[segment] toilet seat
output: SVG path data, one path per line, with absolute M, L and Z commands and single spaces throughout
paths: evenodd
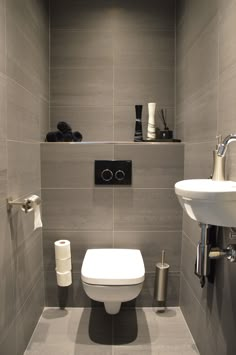
M 135 285 L 143 282 L 145 277 L 145 269 L 142 256 L 140 250 L 134 249 L 113 249 L 88 249 L 86 253 L 82 264 L 81 275 L 82 281 L 88 284 L 97 285 L 105 285 L 109 286 L 118 285 Z

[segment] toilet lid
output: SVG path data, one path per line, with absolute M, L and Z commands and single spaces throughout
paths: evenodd
M 85 255 L 82 266 L 81 275 L 82 281 L 90 284 L 103 285 L 132 285 L 140 283 L 144 281 L 145 269 L 142 256 L 140 250 L 132 249 L 88 249 Z

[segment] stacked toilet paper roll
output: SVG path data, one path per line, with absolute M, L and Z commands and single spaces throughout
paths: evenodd
M 55 250 L 56 270 L 57 284 L 59 285 L 57 286 L 66 287 L 72 284 L 72 276 L 71 271 L 72 267 L 71 258 L 71 254 L 70 241 L 66 240 L 59 240 L 54 243 Z

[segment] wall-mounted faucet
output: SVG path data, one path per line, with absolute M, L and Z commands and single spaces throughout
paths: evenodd
M 236 134 L 229 134 L 222 142 L 222 136 L 220 135 L 216 137 L 217 139 L 217 144 L 216 149 L 213 153 L 213 169 L 212 180 L 223 181 L 225 180 L 225 156 L 228 146 L 232 141 L 236 140 Z

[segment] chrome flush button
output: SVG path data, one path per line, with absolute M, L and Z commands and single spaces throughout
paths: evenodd
M 115 173 L 115 178 L 119 181 L 120 181 L 124 180 L 125 176 L 125 172 L 122 170 L 117 170 Z
M 101 173 L 101 177 L 103 181 L 108 182 L 112 180 L 113 176 L 113 172 L 109 169 L 104 169 Z

